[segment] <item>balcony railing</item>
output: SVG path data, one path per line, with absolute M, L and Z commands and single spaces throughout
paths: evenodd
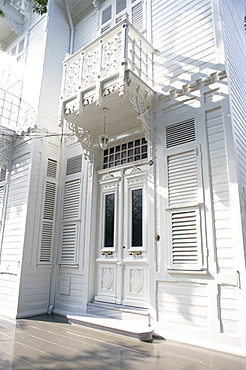
M 94 102 L 98 102 L 102 97 L 119 90 L 126 83 L 125 79 L 126 75 L 125 72 L 129 70 L 143 83 L 152 88 L 152 57 L 155 49 L 148 42 L 127 20 L 124 20 L 97 39 L 71 56 L 66 57 L 64 63 L 64 69 L 62 93 L 62 99 L 66 113 L 71 112 L 71 106 L 75 111 L 75 99 L 79 105 L 84 106 Z
M 14 131 L 18 134 L 22 133 L 23 131 L 27 131 L 31 128 L 34 128 L 36 119 L 36 114 L 34 109 L 28 103 L 23 100 L 18 96 L 4 89 L 0 88 L 0 126 L 1 126 Z

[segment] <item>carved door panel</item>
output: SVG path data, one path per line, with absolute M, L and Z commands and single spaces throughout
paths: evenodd
M 101 301 L 140 307 L 146 307 L 147 293 L 146 287 L 147 275 L 147 250 L 146 245 L 147 229 L 145 226 L 147 222 L 146 181 L 146 173 L 144 169 L 133 167 L 134 168 L 111 172 L 106 175 L 99 175 L 99 188 L 100 210 L 98 211 L 97 230 L 98 230 L 96 267 L 97 273 L 97 291 L 95 299 Z

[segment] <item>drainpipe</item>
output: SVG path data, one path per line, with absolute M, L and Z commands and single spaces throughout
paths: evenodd
M 69 50 L 69 54 L 71 54 L 73 53 L 74 37 L 74 28 L 72 19 L 71 14 L 68 3 L 68 0 L 64 0 L 65 2 L 66 10 L 69 23 L 70 31 L 70 39 Z

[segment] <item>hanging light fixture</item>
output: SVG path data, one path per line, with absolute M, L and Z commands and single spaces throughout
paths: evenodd
M 106 149 L 109 141 L 109 137 L 105 134 L 106 132 L 106 116 L 108 109 L 109 108 L 103 108 L 104 114 L 104 128 L 103 135 L 101 135 L 98 137 L 98 141 L 100 145 L 100 147 L 104 150 Z

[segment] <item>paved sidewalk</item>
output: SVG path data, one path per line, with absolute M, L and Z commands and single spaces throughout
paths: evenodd
M 15 322 L 0 318 L 0 369 L 8 370 L 51 369 L 67 370 L 72 369 L 94 369 L 113 370 L 117 369 L 132 370 L 207 370 L 246 370 L 246 357 L 241 357 L 192 346 L 169 341 L 156 337 L 151 344 L 132 338 L 75 325 L 69 325 L 64 317 L 53 315 L 44 315 L 26 319 L 20 319 Z

